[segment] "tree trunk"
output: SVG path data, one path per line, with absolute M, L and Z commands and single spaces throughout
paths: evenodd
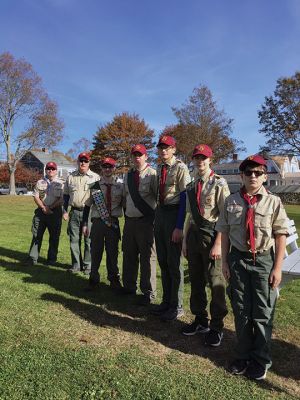
M 9 165 L 10 185 L 9 183 L 9 194 L 12 195 L 16 195 L 15 180 L 15 173 L 16 169 L 15 165 Z

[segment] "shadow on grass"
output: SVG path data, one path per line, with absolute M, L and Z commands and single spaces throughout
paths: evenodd
M 235 341 L 235 332 L 224 328 L 224 337 L 222 345 L 218 348 L 211 348 L 204 345 L 204 335 L 185 337 L 179 333 L 184 323 L 180 320 L 169 323 L 162 322 L 156 317 L 149 315 L 146 307 L 139 307 L 135 304 L 136 298 L 131 296 L 121 296 L 112 291 L 107 285 L 101 284 L 98 290 L 94 292 L 87 292 L 87 278 L 81 274 L 70 274 L 61 268 L 42 265 L 31 267 L 23 266 L 28 254 L 0 247 L 1 256 L 16 259 L 17 263 L 1 261 L 1 266 L 10 271 L 28 274 L 22 281 L 29 284 L 46 284 L 58 291 L 79 299 L 69 298 L 61 294 L 45 293 L 41 296 L 42 300 L 49 301 L 61 304 L 79 317 L 97 326 L 110 327 L 124 331 L 140 334 L 162 344 L 171 349 L 177 350 L 186 354 L 197 355 L 210 360 L 219 367 L 225 367 L 233 358 Z M 273 347 L 274 362 L 272 371 L 278 375 L 296 380 L 300 378 L 299 370 L 295 367 L 299 359 L 300 351 L 298 347 L 290 343 L 276 339 L 272 341 Z M 260 384 L 273 390 L 283 391 L 268 382 Z M 81 299 L 88 301 L 89 303 L 82 302 Z M 122 314 L 117 316 L 115 312 Z

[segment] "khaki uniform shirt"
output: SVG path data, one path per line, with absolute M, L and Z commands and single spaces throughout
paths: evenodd
M 175 205 L 179 204 L 180 200 L 180 193 L 186 190 L 186 186 L 190 181 L 190 177 L 189 172 L 187 167 L 181 160 L 177 159 L 173 156 L 170 161 L 166 163 L 167 167 L 167 175 L 166 179 L 165 190 L 164 205 Z M 162 165 L 164 164 L 159 164 L 157 168 L 158 189 L 157 190 L 159 196 L 159 183 L 161 175 Z
M 123 200 L 123 184 L 115 181 L 111 182 L 111 217 L 121 217 L 123 214 L 123 210 L 122 206 Z M 95 204 L 92 196 L 93 188 L 89 189 L 89 194 L 85 204 L 90 207 L 90 214 L 91 218 L 100 218 L 100 214 Z M 99 183 L 105 199 L 106 199 L 106 195 L 108 183 L 107 185 L 102 177 Z M 98 188 L 94 190 L 99 190 Z
M 87 199 L 90 195 L 89 188 L 89 184 L 90 184 L 100 179 L 99 175 L 95 173 L 90 170 L 88 170 L 86 174 L 80 174 L 78 170 L 76 170 L 69 175 L 66 181 L 64 188 L 64 194 L 69 195 L 70 197 L 69 202 L 69 206 L 79 208 L 83 208 Z
M 196 172 L 193 177 L 191 182 L 186 188 L 195 186 L 195 190 L 197 193 L 197 184 L 200 178 L 203 182 L 201 196 L 201 208 L 203 209 L 203 213 L 202 217 L 207 220 L 211 222 L 215 222 L 217 221 L 221 211 L 224 207 L 224 203 L 226 198 L 230 195 L 230 192 L 226 180 L 216 174 L 210 177 L 211 171 L 210 168 L 207 173 L 203 176 L 201 176 Z M 187 203 L 186 210 L 187 212 L 191 213 L 190 205 L 188 194 L 186 198 Z M 193 219 L 192 214 L 191 215 L 191 222 L 195 223 Z
M 256 249 L 259 252 L 268 250 L 275 244 L 274 235 L 279 234 L 288 234 L 288 227 L 287 223 L 288 219 L 280 198 L 270 193 L 262 186 L 259 190 L 257 194 L 261 196 L 260 200 L 254 205 L 255 215 L 255 227 Z M 216 231 L 225 232 L 229 234 L 229 238 L 232 245 L 241 251 L 249 251 L 249 246 L 247 245 L 246 218 L 247 205 L 244 199 L 240 196 L 240 191 L 229 196 L 225 201 L 224 209 L 216 225 Z
M 144 170 L 140 172 L 140 178 L 138 191 L 140 195 L 151 208 L 154 209 L 156 208 L 157 198 L 157 178 L 156 171 L 149 164 Z M 125 199 L 126 203 L 126 210 L 125 214 L 129 217 L 142 217 L 143 215 L 135 206 L 130 194 L 128 187 L 128 174 L 126 174 L 124 181 L 123 191 L 123 195 Z
M 63 181 L 57 177 L 56 177 L 51 181 L 47 178 L 45 177 L 39 180 L 38 180 L 34 189 L 33 195 L 35 196 L 38 195 L 39 197 L 43 202 L 46 206 L 51 206 L 54 202 L 60 198 L 62 199 L 63 197 Z

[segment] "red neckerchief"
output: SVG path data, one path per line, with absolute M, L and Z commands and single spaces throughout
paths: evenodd
M 160 204 L 164 204 L 165 193 L 165 188 L 167 173 L 167 166 L 168 165 L 164 164 L 162 166 L 160 178 L 159 187 L 159 200 Z
M 255 228 L 254 230 L 255 214 L 254 205 L 258 202 L 259 198 L 258 195 L 249 196 L 246 192 L 245 187 L 242 187 L 240 191 L 241 196 L 245 201 L 247 205 L 246 220 L 247 240 L 248 245 L 250 245 L 250 251 L 251 251 L 253 255 L 254 265 L 255 263 L 255 256 L 256 252 L 255 239 Z
M 139 187 L 140 179 L 140 175 L 146 168 L 150 167 L 150 163 L 149 165 L 148 162 L 142 170 L 135 169 L 134 172 L 134 180 L 137 190 Z
M 202 178 L 198 180 L 197 185 L 196 195 L 198 211 L 199 211 L 200 215 L 203 215 L 204 213 L 204 209 L 205 208 L 201 207 L 201 197 L 203 185 L 204 182 L 203 182 Z M 214 175 L 214 171 L 212 169 L 209 176 L 210 177 L 212 177 Z

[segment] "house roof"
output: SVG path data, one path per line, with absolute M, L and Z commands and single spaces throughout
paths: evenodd
M 40 150 L 34 150 L 29 152 L 36 157 L 39 161 L 45 165 L 47 162 L 52 161 L 56 162 L 59 167 L 72 168 L 76 168 L 76 163 L 73 162 L 67 159 L 65 155 L 59 152 L 47 152 Z

